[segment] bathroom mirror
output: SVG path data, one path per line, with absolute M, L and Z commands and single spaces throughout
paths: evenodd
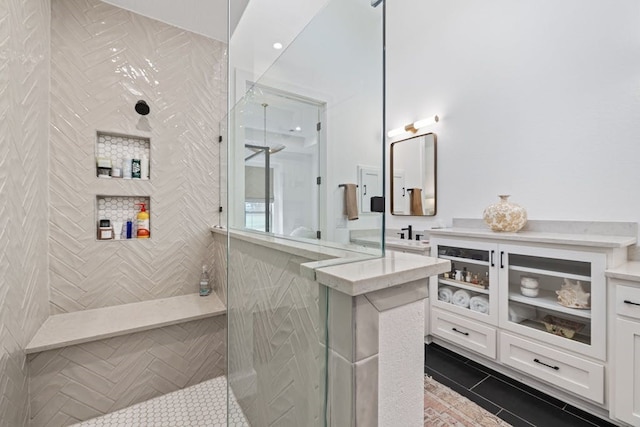
M 391 169 L 390 173 L 391 177 L 391 213 L 395 215 L 418 216 L 435 216 L 437 211 L 436 184 L 436 148 L 437 136 L 433 133 L 428 133 L 392 143 L 390 158 Z

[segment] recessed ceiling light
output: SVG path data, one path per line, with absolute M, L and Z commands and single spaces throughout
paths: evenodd
M 279 50 L 283 48 L 283 47 L 282 43 L 277 42 L 273 44 L 273 48 L 277 50 Z
M 299 126 L 298 126 L 294 129 L 297 131 L 301 131 L 301 127 Z

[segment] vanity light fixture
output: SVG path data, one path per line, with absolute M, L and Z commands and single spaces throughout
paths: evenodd
M 405 126 L 401 128 L 392 129 L 392 130 L 388 132 L 388 137 L 392 138 L 406 132 L 416 133 L 419 129 L 437 123 L 439 120 L 438 114 L 434 116 L 418 120 Z

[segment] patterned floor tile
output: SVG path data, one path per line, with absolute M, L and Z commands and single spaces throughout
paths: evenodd
M 155 398 L 109 414 L 74 425 L 76 427 L 113 427 L 136 426 L 159 427 L 227 427 L 227 381 L 225 375 L 184 389 Z M 231 393 L 230 406 L 229 427 L 249 427 L 240 407 Z

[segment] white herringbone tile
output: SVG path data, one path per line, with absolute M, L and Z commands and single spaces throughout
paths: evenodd
M 21 427 L 29 424 L 28 370 L 23 349 L 48 315 L 47 216 L 48 185 L 47 168 L 49 76 L 48 69 L 50 53 L 50 4 L 48 0 L 5 0 L 0 3 L 0 312 L 0 427 Z
M 232 391 L 231 390 L 229 402 L 227 402 L 227 381 L 224 375 L 193 386 L 164 395 L 103 416 L 86 421 L 75 425 L 75 427 L 117 427 L 134 426 L 157 427 L 250 427 L 243 414 Z M 229 411 L 227 416 L 227 406 Z
M 226 108 L 226 44 L 121 9 L 98 0 L 51 0 L 51 86 L 50 215 L 51 244 L 50 248 L 51 312 L 61 313 L 185 294 L 196 292 L 202 263 L 213 264 L 212 238 L 209 227 L 219 221 L 217 189 L 219 148 L 217 141 L 218 125 Z M 151 200 L 151 237 L 150 241 L 102 242 L 95 239 L 96 218 L 95 205 L 97 195 L 148 196 Z M 96 179 L 95 158 L 98 131 L 142 137 L 150 139 L 151 180 L 143 182 L 117 179 Z M 139 98 L 149 103 L 148 128 L 140 127 L 140 117 L 132 108 Z
M 142 401 L 184 388 L 223 375 L 226 371 L 226 316 L 218 316 L 121 336 L 39 353 L 30 358 L 31 427 L 60 427 L 119 410 Z
M 320 331 L 319 288 L 316 283 L 300 276 L 300 263 L 309 261 L 297 256 L 271 249 L 262 248 L 233 238 L 230 244 L 228 303 L 229 329 L 229 356 L 228 377 L 246 417 L 252 427 L 289 426 L 293 427 L 319 425 L 322 415 L 321 380 L 325 365 L 320 343 Z M 223 251 L 224 245 L 223 239 L 216 239 L 217 251 Z

